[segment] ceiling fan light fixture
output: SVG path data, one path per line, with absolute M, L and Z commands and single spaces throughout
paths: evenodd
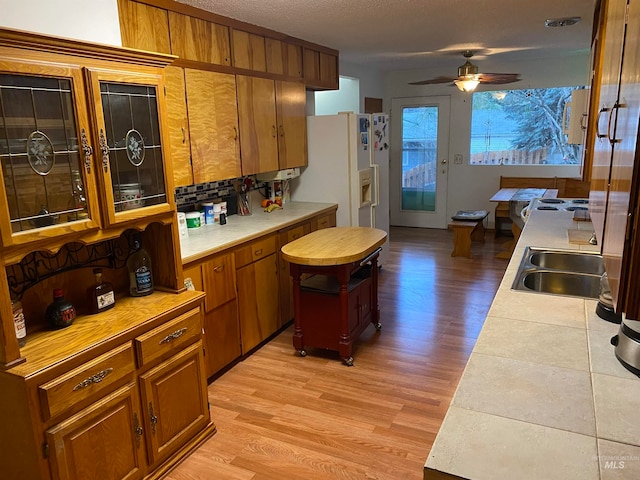
M 454 80 L 454 83 L 460 91 L 465 92 L 473 92 L 479 84 L 480 82 L 477 75 L 464 75 L 459 78 Z

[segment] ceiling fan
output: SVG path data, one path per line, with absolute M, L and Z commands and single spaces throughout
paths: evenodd
M 467 59 L 464 65 L 458 67 L 458 77 L 446 77 L 442 76 L 431 79 L 408 83 L 411 85 L 419 85 L 436 84 L 452 82 L 462 91 L 471 92 L 477 87 L 479 83 L 490 84 L 506 84 L 516 82 L 520 80 L 519 74 L 511 73 L 478 73 L 478 67 L 470 62 L 470 58 L 475 54 L 471 50 L 466 50 L 461 54 Z

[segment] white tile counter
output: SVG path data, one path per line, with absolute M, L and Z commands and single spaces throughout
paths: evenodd
M 573 212 L 533 210 L 522 233 L 450 406 L 425 465 L 424 478 L 509 479 L 530 480 L 607 480 L 640 478 L 640 379 L 625 369 L 615 357 L 610 338 L 618 332 L 619 326 L 600 319 L 595 313 L 597 300 L 583 299 L 511 290 L 512 285 L 526 246 L 574 250 L 599 251 L 597 246 L 568 244 L 567 229 L 593 229 L 590 222 L 573 222 Z
M 210 255 L 279 230 L 311 218 L 317 215 L 328 214 L 337 208 L 337 204 L 329 203 L 299 202 L 291 202 L 285 204 L 282 209 L 275 210 L 270 213 L 264 212 L 262 208 L 254 206 L 252 215 L 245 216 L 235 215 L 227 216 L 227 225 L 206 225 L 196 230 L 189 230 L 189 237 L 181 240 L 181 256 L 183 264 L 204 258 Z

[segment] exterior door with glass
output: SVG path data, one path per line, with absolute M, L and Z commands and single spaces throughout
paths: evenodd
M 390 201 L 392 225 L 429 228 L 447 228 L 446 212 L 450 102 L 450 96 L 434 96 L 430 97 L 392 98 L 391 127 L 392 135 L 390 165 L 391 196 Z

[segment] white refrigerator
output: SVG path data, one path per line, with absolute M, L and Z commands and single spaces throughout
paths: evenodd
M 308 165 L 298 178 L 291 180 L 291 200 L 298 201 L 332 202 L 338 204 L 337 217 L 337 226 L 370 226 L 389 232 L 389 117 L 385 114 L 365 114 L 343 113 L 345 114 L 307 117 Z M 389 254 L 389 237 L 383 247 L 379 261 L 380 265 L 384 264 Z

